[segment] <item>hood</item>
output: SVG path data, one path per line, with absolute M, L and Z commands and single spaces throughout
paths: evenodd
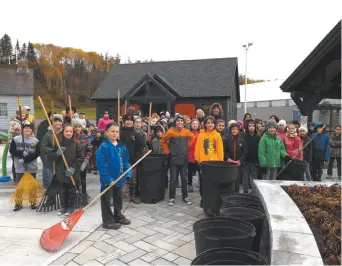
M 308 125 L 308 127 L 312 125 L 315 126 L 315 122 L 308 122 L 307 127 Z
M 229 127 L 229 134 L 231 134 L 232 127 L 233 127 L 237 126 L 239 129 L 240 131 L 241 127 L 240 124 L 236 122 L 237 123 L 231 123 Z
M 161 129 L 163 133 L 163 136 L 165 134 L 165 130 L 164 126 L 160 125 L 156 125 L 153 130 L 154 130 L 155 135 L 158 129 L 159 131 Z
M 314 124 L 316 130 L 318 127 L 323 127 L 323 123 L 319 122 L 318 122 Z

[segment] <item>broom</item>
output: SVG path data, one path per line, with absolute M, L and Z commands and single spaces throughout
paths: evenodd
M 51 129 L 52 134 L 58 148 L 60 148 L 60 145 L 57 137 L 50 121 L 44 105 L 42 101 L 40 96 L 38 96 L 38 99 L 42 107 L 43 111 Z M 82 201 L 82 196 L 76 184 L 74 179 L 72 175 L 70 178 L 73 185 L 75 186 L 76 190 L 76 196 L 77 194 L 76 201 L 76 206 L 74 207 L 79 207 Z M 64 154 L 61 155 L 65 168 L 69 168 L 69 167 L 65 158 Z
M 298 155 L 301 152 L 309 145 L 318 134 L 322 133 L 326 126 L 325 124 L 319 131 L 315 133 L 311 139 L 296 153 L 297 154 L 293 156 L 290 160 L 275 177 L 274 179 L 275 179 L 285 170 Z
M 22 206 L 24 205 L 29 206 L 29 205 L 34 206 L 39 198 L 40 199 L 43 193 L 43 189 L 39 183 L 27 170 L 27 164 L 25 164 L 25 171 L 20 181 L 17 185 L 11 196 L 9 201 L 10 203 Z M 22 122 L 21 103 L 20 96 L 18 96 L 19 114 L 21 127 L 21 131 L 23 148 L 25 152 L 25 144 L 24 139 Z
M 143 160 L 147 155 L 151 153 L 151 150 L 150 150 L 128 169 L 118 178 L 113 182 L 102 192 L 96 197 L 87 205 L 84 208 L 77 211 L 53 226 L 49 228 L 44 230 L 41 236 L 40 241 L 41 246 L 46 250 L 50 252 L 56 252 L 61 246 L 73 228 L 86 210 L 89 208 L 119 181 L 131 170 Z
M 47 212 L 56 210 L 61 209 L 60 195 L 61 185 L 57 178 L 55 171 L 55 162 L 53 162 L 53 168 L 52 166 L 53 176 L 50 183 L 41 200 L 36 210 L 36 212 Z M 54 116 L 54 103 L 52 99 L 51 104 L 51 111 Z M 54 147 L 54 137 L 52 141 Z

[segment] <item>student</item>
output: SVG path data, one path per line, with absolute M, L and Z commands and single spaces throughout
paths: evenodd
M 225 121 L 221 119 L 218 119 L 216 122 L 216 130 L 221 136 L 223 141 L 225 139 L 229 136 L 229 134 L 226 130 L 225 123 Z
M 83 150 L 81 145 L 73 140 L 73 135 L 74 133 L 72 125 L 65 124 L 63 130 L 63 135 L 62 140 L 60 143 L 60 148 L 56 148 L 50 151 L 48 155 L 49 160 L 55 161 L 56 167 L 56 173 L 57 179 L 61 182 L 62 188 L 60 193 L 61 199 L 61 205 L 62 209 L 56 214 L 64 216 L 68 216 L 74 212 L 76 201 L 76 187 L 72 184 L 71 177 L 75 175 L 76 171 L 79 171 L 81 165 L 83 161 Z M 65 168 L 64 162 L 62 158 L 63 153 L 69 168 Z M 75 183 L 78 180 L 74 179 Z
M 120 143 L 126 146 L 129 153 L 129 161 L 131 165 L 135 163 L 138 159 L 140 159 L 146 146 L 144 135 L 135 131 L 133 124 L 134 116 L 126 114 L 123 117 L 123 125 L 120 130 Z M 132 171 L 132 177 L 131 182 L 129 186 L 130 201 L 135 204 L 140 204 L 140 200 L 137 196 L 139 195 L 138 186 L 139 183 L 137 174 L 137 170 L 135 167 Z
M 196 118 L 191 120 L 190 125 L 190 130 L 194 136 L 192 145 L 189 147 L 188 158 L 188 192 L 192 192 L 194 191 L 193 186 L 193 177 L 194 173 L 198 172 L 200 176 L 200 170 L 198 166 L 196 165 L 195 160 L 195 155 L 194 157 L 196 142 L 197 144 L 197 139 L 199 134 L 199 130 L 200 124 L 199 120 Z
M 285 130 L 285 135 L 283 140 L 287 154 L 293 159 L 296 155 L 295 159 L 302 160 L 303 160 L 302 144 L 302 142 L 299 136 L 298 137 L 296 126 L 291 122 L 292 123 L 288 124 Z
M 310 169 L 310 165 L 312 161 L 312 144 L 311 142 L 304 148 L 303 153 L 303 160 L 308 163 L 308 164 L 305 175 L 306 176 L 306 180 L 304 177 L 304 174 L 303 176 L 303 180 L 301 181 L 312 181 L 312 179 Z M 302 147 L 304 147 L 310 140 L 310 139 L 307 134 L 308 132 L 307 128 L 302 126 L 302 127 L 299 128 L 299 136 L 301 139 L 302 143 Z
M 315 124 L 315 128 L 316 132 L 319 132 L 313 140 L 312 142 L 313 147 L 312 174 L 313 181 L 321 181 L 321 176 L 322 178 L 324 164 L 325 162 L 329 162 L 330 158 L 330 142 L 329 137 L 325 131 L 325 130 L 321 131 L 320 129 L 324 126 L 319 122 Z
M 242 169 L 243 182 L 243 189 L 244 193 L 248 193 L 249 188 L 251 183 L 250 180 L 258 179 L 257 178 L 259 164 L 258 155 L 258 147 L 260 139 L 260 136 L 257 135 L 256 125 L 254 121 L 255 120 L 246 120 L 245 124 L 246 128 L 246 131 L 244 135 L 244 139 L 247 145 L 248 149 L 248 151 L 246 155 L 245 162 Z
M 160 142 L 162 138 L 165 133 L 165 130 L 163 126 L 159 125 L 158 125 L 154 127 L 155 137 L 152 141 L 152 153 L 155 154 L 164 154 L 164 152 L 160 144 Z
M 104 190 L 128 169 L 130 168 L 129 159 L 129 153 L 126 147 L 122 144 L 118 142 L 120 129 L 118 124 L 114 123 L 106 125 L 106 133 L 107 137 L 99 148 L 96 155 L 96 165 L 100 173 L 101 192 Z M 131 171 L 129 171 L 124 178 L 119 181 L 108 191 L 101 197 L 102 227 L 108 229 L 119 229 L 123 225 L 128 225 L 132 222 L 124 217 L 122 213 L 122 187 L 131 179 L 132 175 Z M 112 212 L 111 205 L 111 198 L 113 199 L 114 205 L 114 213 Z
M 74 141 L 80 144 L 83 150 L 84 154 L 84 160 L 81 165 L 80 168 L 80 176 L 81 186 L 83 198 L 83 204 L 87 204 L 89 196 L 88 196 L 86 187 L 87 183 L 86 179 L 87 169 L 93 151 L 93 147 L 90 141 L 89 142 L 89 137 L 85 134 L 82 127 L 82 123 L 80 119 L 74 119 L 74 135 L 73 137 Z
M 330 139 L 330 147 L 331 147 L 329 164 L 328 167 L 328 178 L 331 179 L 332 177 L 332 170 L 335 159 L 336 159 L 337 163 L 338 177 L 341 181 L 341 127 L 342 126 L 338 125 L 335 127 L 335 131 L 332 135 Z
M 260 166 L 266 168 L 266 172 L 263 177 L 264 180 L 274 180 L 276 176 L 277 172 L 277 168 L 281 167 L 281 158 L 289 157 L 286 152 L 284 144 L 280 138 L 276 133 L 278 125 L 274 119 L 270 119 L 266 125 L 266 132 L 260 140 L 258 150 L 258 157 Z
M 38 139 L 34 138 L 32 134 L 33 132 L 33 124 L 28 121 L 24 121 L 22 125 L 23 131 L 23 135 L 19 135 L 13 138 L 10 145 L 10 153 L 14 159 L 14 163 L 16 171 L 15 182 L 17 184 L 19 183 L 25 171 L 29 172 L 35 179 L 38 167 L 37 163 L 37 159 L 40 153 L 40 145 Z M 36 209 L 36 199 L 34 195 L 30 196 L 31 209 Z M 22 201 L 18 200 L 15 204 L 13 211 L 19 211 L 22 207 Z
M 183 201 L 187 204 L 192 204 L 188 197 L 187 184 L 186 173 L 187 175 L 188 155 L 188 148 L 192 145 L 193 139 L 193 135 L 188 129 L 184 128 L 185 123 L 184 118 L 182 115 L 179 114 L 175 116 L 175 127 L 168 130 L 160 142 L 162 148 L 166 154 L 170 154 L 170 175 L 171 173 L 169 188 L 169 205 L 173 206 L 175 202 L 177 180 L 179 175 L 181 176 L 181 187 Z
M 96 154 L 101 144 L 103 143 L 104 139 L 103 135 L 103 131 L 99 129 L 96 130 L 96 135 L 94 139 L 92 140 L 91 144 L 93 145 L 93 149 L 92 160 L 94 163 L 94 174 L 97 174 L 96 159 Z
M 241 131 L 240 124 L 236 123 L 232 123 L 229 128 L 229 136 L 228 138 L 224 140 L 224 160 L 238 165 L 239 166 L 239 172 L 235 182 L 235 192 L 239 192 L 240 180 L 241 169 L 240 166 L 242 166 L 245 160 L 248 151 L 247 149 L 247 145 L 244 139 L 240 134 Z M 248 187 L 247 189 L 247 194 L 248 192 Z
M 254 120 L 258 122 L 256 122 L 257 128 L 257 133 L 261 138 L 264 135 L 265 131 L 265 125 L 263 121 L 259 119 Z
M 286 121 L 284 120 L 280 120 L 278 123 L 278 129 L 277 133 L 278 135 L 282 140 L 283 142 L 284 140 L 285 135 Z

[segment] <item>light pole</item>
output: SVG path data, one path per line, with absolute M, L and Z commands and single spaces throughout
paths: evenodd
M 252 46 L 253 43 L 249 43 L 246 45 L 242 45 L 242 46 L 245 50 L 246 51 L 245 62 L 245 97 L 244 110 L 245 112 L 243 113 L 247 113 L 247 52 L 250 46 Z

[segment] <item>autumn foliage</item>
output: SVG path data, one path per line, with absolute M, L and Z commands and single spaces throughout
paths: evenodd
M 314 235 L 325 265 L 341 265 L 341 185 L 336 184 L 329 187 L 318 185 L 312 187 L 292 185 L 285 189 L 297 205 L 306 219 Z

